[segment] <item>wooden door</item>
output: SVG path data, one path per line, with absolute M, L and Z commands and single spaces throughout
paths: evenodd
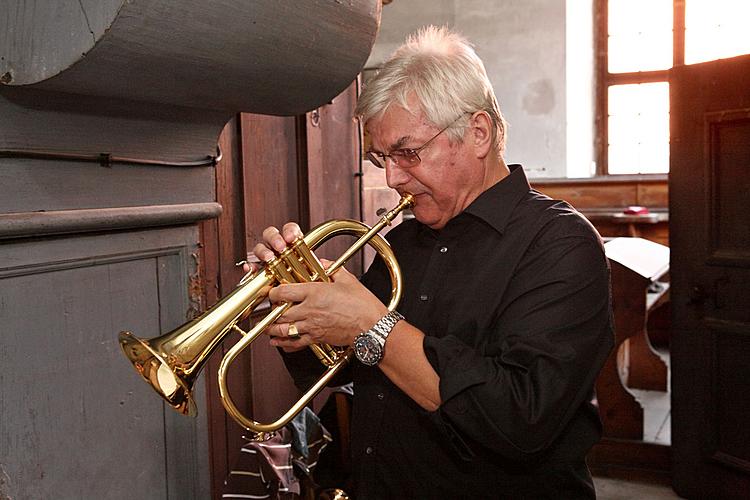
M 750 87 L 747 83 L 750 72 L 750 55 L 695 65 L 675 67 L 671 81 L 671 116 L 670 227 L 673 323 L 672 358 L 672 436 L 674 487 L 679 494 L 688 498 L 747 498 L 750 493 L 750 304 L 750 216 L 747 209 L 750 196 Z
M 280 226 L 288 221 L 297 221 L 304 231 L 321 221 L 333 218 L 360 218 L 359 152 L 358 127 L 351 119 L 357 86 L 353 84 L 331 103 L 303 116 L 283 117 L 241 113 L 226 126 L 219 140 L 223 156 L 216 169 L 217 200 L 223 207 L 221 218 L 201 224 L 203 255 L 201 259 L 207 307 L 234 289 L 243 274 L 235 262 L 245 259 L 254 260 L 253 246 L 262 239 L 262 230 L 269 225 Z M 271 422 L 284 413 L 299 396 L 276 350 L 261 339 L 241 354 L 233 364 L 228 376 L 229 390 L 235 403 L 243 413 L 261 422 Z M 239 456 L 246 432 L 227 416 L 219 399 L 216 374 L 222 356 L 217 353 L 209 362 L 207 367 L 212 481 L 212 498 L 221 498 L 222 487 L 228 472 Z M 258 306 L 252 319 L 258 319 L 268 312 L 267 306 Z M 231 334 L 222 348 L 227 351 L 237 340 L 238 335 Z M 326 251 L 337 250 L 327 245 Z M 356 264 L 351 271 L 359 271 Z

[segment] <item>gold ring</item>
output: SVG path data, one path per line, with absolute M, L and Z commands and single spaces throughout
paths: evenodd
M 291 322 L 289 325 L 287 335 L 289 337 L 295 339 L 300 337 L 300 334 L 294 322 Z

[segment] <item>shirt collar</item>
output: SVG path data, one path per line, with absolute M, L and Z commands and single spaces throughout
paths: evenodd
M 429 235 L 434 238 L 441 234 L 449 235 L 462 232 L 461 226 L 466 222 L 466 213 L 480 219 L 496 230 L 499 234 L 503 234 L 512 212 L 523 196 L 528 193 L 531 189 L 522 167 L 520 164 L 508 164 L 510 174 L 483 192 L 461 213 L 449 221 L 443 230 L 434 230 L 423 224 L 419 224 L 419 231 L 425 236 Z
M 487 223 L 499 233 L 503 233 L 507 225 L 512 212 L 523 196 L 529 192 L 531 188 L 520 164 L 509 164 L 510 174 L 492 186 L 481 194 L 466 208 L 465 212 L 479 218 Z

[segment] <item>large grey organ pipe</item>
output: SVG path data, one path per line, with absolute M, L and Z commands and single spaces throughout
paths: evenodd
M 49 2 L 3 0 L 0 4 L 0 83 L 10 86 L 28 86 L 41 90 L 234 112 L 246 111 L 264 114 L 287 115 L 303 113 L 326 103 L 350 84 L 364 65 L 374 42 L 380 20 L 381 0 L 57 0 Z

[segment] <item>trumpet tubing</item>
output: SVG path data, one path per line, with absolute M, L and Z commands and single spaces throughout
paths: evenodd
M 333 220 L 320 224 L 257 272 L 244 277 L 233 291 L 197 318 L 160 337 L 141 339 L 126 331 L 119 333 L 119 342 L 125 355 L 145 381 L 175 410 L 186 415 L 197 415 L 197 408 L 192 392 L 193 386 L 206 362 L 231 331 L 240 332 L 242 336 L 223 358 L 217 375 L 222 403 L 230 417 L 262 440 L 285 425 L 311 401 L 352 357 L 352 351 L 350 347 L 341 348 L 323 344 L 313 344 L 311 348 L 326 368 L 322 377 L 280 418 L 269 424 L 259 423 L 241 413 L 234 403 L 227 389 L 227 373 L 234 359 L 284 313 L 291 304 L 282 304 L 275 307 L 248 332 L 238 328 L 237 323 L 265 300 L 271 288 L 281 283 L 313 281 L 330 281 L 330 276 L 346 263 L 350 257 L 366 244 L 372 245 L 387 265 L 392 283 L 389 311 L 395 309 L 401 297 L 402 279 L 398 264 L 389 245 L 378 233 L 402 211 L 413 204 L 413 196 L 406 194 L 395 208 L 386 213 L 373 227 L 351 220 Z M 357 236 L 357 240 L 328 269 L 324 268 L 313 252 L 318 246 L 333 237 L 344 234 Z

